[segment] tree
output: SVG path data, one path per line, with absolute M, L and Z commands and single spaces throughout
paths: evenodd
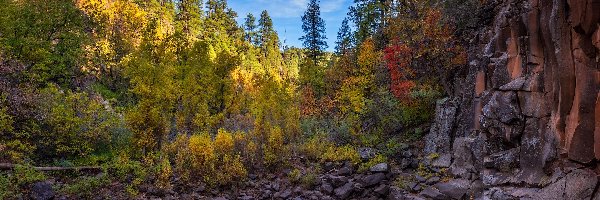
M 204 33 L 209 36 L 221 33 L 231 37 L 235 37 L 239 34 L 239 29 L 236 21 L 237 13 L 227 6 L 227 0 L 208 0 L 206 3 L 206 12 L 205 29 Z
M 273 27 L 273 23 L 271 18 L 266 10 L 263 10 L 261 14 L 259 21 L 259 33 L 260 43 L 261 49 L 265 49 L 269 46 L 279 45 L 279 42 L 277 34 Z
M 31 0 L 29 1 L 12 1 L 0 2 L 2 17 L 0 17 L 0 49 L 6 57 L 24 63 L 27 71 L 22 75 L 39 86 L 44 86 L 51 82 L 65 86 L 69 86 L 74 82 L 74 78 L 80 71 L 80 57 L 82 53 L 82 47 L 87 39 L 85 30 L 84 17 L 71 0 L 44 1 L 40 0 Z
M 308 49 L 307 56 L 316 64 L 323 52 L 328 46 L 325 40 L 327 39 L 325 33 L 325 24 L 324 20 L 320 16 L 320 10 L 319 1 L 315 0 L 310 0 L 309 4 L 307 9 L 302 17 L 303 24 L 302 28 L 305 33 L 306 34 L 299 39 L 303 41 L 303 45 Z
M 182 32 L 189 37 L 196 37 L 199 31 L 200 27 L 202 11 L 201 9 L 202 5 L 202 0 L 180 0 L 177 5 L 177 11 L 176 20 L 180 22 L 179 26 Z
M 351 30 L 348 24 L 348 18 L 345 18 L 342 22 L 342 24 L 338 32 L 335 50 L 336 50 L 336 53 L 342 55 L 347 53 L 352 47 L 353 43 L 353 39 L 352 35 Z
M 349 12 L 350 18 L 355 24 L 357 29 L 355 33 L 355 38 L 357 43 L 361 43 L 369 37 L 379 35 L 381 34 L 381 30 L 383 26 L 385 13 L 385 0 L 354 0 L 355 5 L 351 7 Z
M 244 28 L 246 32 L 245 37 L 246 40 L 251 43 L 255 45 L 258 45 L 257 33 L 256 31 L 257 27 L 255 23 L 256 23 L 256 19 L 253 14 L 249 13 L 245 19 Z

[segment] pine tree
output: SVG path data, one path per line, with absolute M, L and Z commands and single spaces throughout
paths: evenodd
M 337 51 L 335 52 L 342 55 L 345 54 L 352 48 L 353 40 L 351 30 L 348 24 L 348 18 L 345 18 L 343 21 L 341 26 L 338 32 L 335 50 Z
M 191 37 L 195 37 L 200 28 L 202 0 L 180 0 L 177 5 L 177 13 L 176 20 L 180 22 L 181 30 L 184 34 Z
M 271 18 L 266 10 L 262 11 L 261 16 L 259 20 L 259 31 L 260 45 L 263 52 L 269 47 L 273 46 L 277 46 L 279 45 L 279 41 L 278 36 L 276 32 L 273 27 L 273 23 Z
M 325 40 L 327 39 L 325 33 L 325 24 L 324 20 L 320 16 L 320 10 L 319 1 L 315 0 L 310 0 L 309 4 L 307 9 L 302 17 L 303 24 L 302 28 L 305 33 L 306 34 L 299 39 L 303 40 L 303 44 L 308 50 L 308 56 L 315 64 L 323 52 L 328 46 Z
M 369 37 L 381 33 L 384 21 L 383 19 L 385 15 L 385 7 L 384 0 L 355 0 L 355 5 L 350 8 L 349 14 L 352 20 L 355 24 L 357 28 L 355 35 L 356 42 L 359 44 L 361 43 Z
M 247 17 L 245 19 L 244 28 L 246 32 L 245 37 L 246 40 L 251 43 L 257 45 L 258 43 L 256 36 L 257 36 L 256 30 L 257 28 L 256 24 L 256 19 L 252 13 L 248 13 Z
M 206 11 L 205 32 L 207 34 L 217 34 L 220 32 L 229 36 L 234 37 L 241 33 L 235 20 L 237 17 L 237 13 L 227 6 L 227 0 L 208 0 L 206 3 Z M 240 39 L 243 36 L 239 35 Z

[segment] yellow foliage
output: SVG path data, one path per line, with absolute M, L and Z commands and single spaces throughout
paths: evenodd
M 356 149 L 350 145 L 346 145 L 340 147 L 332 146 L 328 147 L 324 153 L 323 154 L 321 159 L 324 161 L 333 161 L 337 162 L 344 161 L 350 161 L 355 164 L 358 164 L 360 161 L 360 157 Z
M 171 165 L 168 159 L 164 158 L 163 158 L 161 163 L 158 166 L 156 185 L 158 188 L 165 189 L 170 189 L 171 187 L 170 179 L 173 173 Z
M 243 164 L 239 155 L 232 156 L 228 155 L 224 155 L 221 165 L 219 173 L 216 173 L 216 177 L 217 181 L 220 185 L 225 185 L 243 180 L 247 176 L 247 172 Z
M 186 181 L 190 179 L 192 163 L 191 157 L 191 152 L 189 146 L 189 137 L 184 134 L 179 134 L 173 142 L 167 145 L 164 150 L 167 155 L 174 158 L 174 170 L 182 180 Z
M 213 143 L 209 134 L 207 133 L 204 133 L 197 135 L 190 136 L 189 147 L 192 159 L 192 168 L 196 174 L 203 174 L 208 175 L 214 172 L 215 166 L 216 157 Z
M 309 159 L 316 160 L 323 162 L 329 161 L 332 162 L 351 161 L 352 163 L 357 164 L 360 162 L 360 157 L 358 153 L 354 147 L 347 145 L 339 147 L 322 136 L 314 136 L 302 145 L 301 150 Z
M 274 166 L 278 164 L 283 160 L 285 156 L 284 151 L 284 141 L 283 134 L 282 130 L 278 127 L 272 127 L 269 133 L 267 144 L 263 147 L 264 151 L 264 163 L 268 166 Z
M 215 145 L 214 143 L 215 148 L 215 152 L 219 155 L 223 156 L 224 155 L 232 155 L 234 151 L 234 143 L 233 134 L 232 134 L 228 132 L 223 129 L 219 129 L 215 139 Z

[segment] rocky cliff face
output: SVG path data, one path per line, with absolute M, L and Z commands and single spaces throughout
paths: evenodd
M 493 199 L 518 199 L 523 198 L 546 199 L 588 199 L 597 193 L 597 166 L 600 155 L 600 0 L 498 0 L 487 2 L 486 12 L 493 13 L 493 21 L 474 33 L 471 42 L 468 74 L 457 81 L 455 88 L 460 88 L 454 96 L 438 103 L 436 120 L 427 139 L 425 153 L 438 153 L 453 158 L 449 170 L 455 178 L 471 180 L 473 184 L 479 183 L 485 187 L 482 197 Z

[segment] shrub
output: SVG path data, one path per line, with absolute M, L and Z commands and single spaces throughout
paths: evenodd
M 302 153 L 308 157 L 306 158 L 313 160 L 323 162 L 329 161 L 333 162 L 350 161 L 355 164 L 360 163 L 360 158 L 355 148 L 350 145 L 346 145 L 339 147 L 330 141 L 324 136 L 322 134 L 318 134 L 308 139 L 300 148 Z
M 269 167 L 274 167 L 281 163 L 285 159 L 284 148 L 284 141 L 283 134 L 282 130 L 278 127 L 272 127 L 269 133 L 267 144 L 263 146 L 264 152 L 264 164 Z
M 110 183 L 110 182 L 107 176 L 104 174 L 98 177 L 93 177 L 89 176 L 77 177 L 72 183 L 66 184 L 62 189 L 61 187 L 60 192 L 71 195 L 73 195 L 78 198 L 85 199 L 89 199 L 93 198 L 96 194 L 97 190 Z
M 189 145 L 190 137 L 184 134 L 181 134 L 176 137 L 174 141 L 167 145 L 166 144 L 165 151 L 166 155 L 170 158 L 173 158 L 174 162 L 174 172 L 178 175 L 181 180 L 185 182 L 189 181 L 191 174 L 192 162 L 193 164 L 191 152 Z
M 300 183 L 306 188 L 311 188 L 317 184 L 318 174 L 320 174 L 321 170 L 318 166 L 313 167 L 315 168 L 310 168 L 306 170 L 305 174 L 300 178 Z
M 16 165 L 13 171 L 9 173 L 0 173 L 0 199 L 12 198 L 16 199 L 23 198 L 23 190 L 33 183 L 40 181 L 46 180 L 47 177 L 42 173 L 33 168 L 31 165 L 26 164 L 24 165 Z
M 191 168 L 193 176 L 202 176 L 205 182 L 210 185 L 215 185 L 216 182 L 212 176 L 214 175 L 216 165 L 217 157 L 215 153 L 215 148 L 212 139 L 208 133 L 204 133 L 191 136 L 189 140 L 189 150 L 192 158 L 191 163 L 193 168 Z
M 292 170 L 287 174 L 289 175 L 287 175 L 291 182 L 295 183 L 299 182 L 301 177 L 302 177 L 301 171 L 298 169 L 296 168 Z
M 335 162 L 346 161 L 350 161 L 354 164 L 358 164 L 360 161 L 360 157 L 357 151 L 353 146 L 349 145 L 338 147 L 334 145 L 330 145 L 323 154 L 321 158 L 322 161 L 331 161 Z
M 47 178 L 46 175 L 39 171 L 35 169 L 30 165 L 16 165 L 14 168 L 14 172 L 13 176 L 15 184 L 20 187 L 24 187 L 28 185 L 36 182 L 45 180 Z
M 224 155 L 222 159 L 220 166 L 220 172 L 216 174 L 217 182 L 221 185 L 225 185 L 240 181 L 246 178 L 247 172 L 243 164 L 239 155 L 232 156 L 228 155 Z
M 109 172 L 113 177 L 115 179 L 121 182 L 126 184 L 126 191 L 131 195 L 137 195 L 138 193 L 137 187 L 144 182 L 147 178 L 148 172 L 147 167 L 140 162 L 131 160 L 127 154 L 123 153 L 114 159 L 114 161 L 108 167 Z
M 173 174 L 171 164 L 168 159 L 164 158 L 160 160 L 162 160 L 157 167 L 156 176 L 156 180 L 155 184 L 158 188 L 163 189 L 169 189 L 171 188 L 171 184 L 170 179 Z
M 215 138 L 214 146 L 216 154 L 221 156 L 226 155 L 232 155 L 234 151 L 234 143 L 233 134 L 232 134 L 228 132 L 223 129 L 219 129 L 217 134 Z

